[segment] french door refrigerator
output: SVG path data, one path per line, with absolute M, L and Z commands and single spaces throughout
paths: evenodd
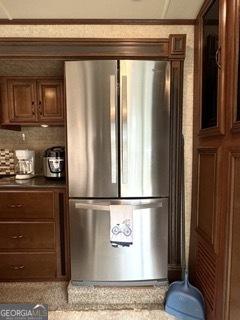
M 96 283 L 112 284 L 130 282 L 137 285 L 145 282 L 165 281 L 167 277 L 169 170 L 170 85 L 170 64 L 166 61 L 118 60 L 92 60 L 90 61 L 73 61 L 65 62 L 65 70 L 67 113 L 68 170 L 71 246 L 71 279 L 75 284 Z M 133 206 L 133 244 L 128 247 L 113 247 L 110 242 L 110 208 L 112 204 L 125 204 Z

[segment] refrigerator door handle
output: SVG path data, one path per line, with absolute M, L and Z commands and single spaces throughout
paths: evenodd
M 122 77 L 122 103 L 121 107 L 122 107 L 121 113 L 122 127 L 122 132 L 121 137 L 122 137 L 121 145 L 122 151 L 121 149 L 122 163 L 122 182 L 123 184 L 127 184 L 128 176 L 128 115 L 127 94 L 127 76 L 125 75 L 123 76 Z
M 101 211 L 110 211 L 110 205 L 105 203 L 90 203 L 78 202 L 80 203 L 75 203 L 75 208 L 78 209 L 85 209 Z M 136 205 L 129 205 L 135 210 L 148 209 L 152 208 L 156 208 L 163 207 L 163 201 L 157 201 L 159 202 L 155 202 Z
M 110 127 L 111 147 L 111 179 L 113 184 L 117 183 L 117 151 L 116 124 L 116 76 L 114 75 L 110 75 Z

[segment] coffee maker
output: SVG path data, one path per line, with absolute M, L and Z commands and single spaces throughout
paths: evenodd
M 16 174 L 15 178 L 18 179 L 22 180 L 23 179 L 29 179 L 35 176 L 35 153 L 34 151 L 25 149 L 26 150 L 16 150 L 15 153 L 17 161 L 16 166 Z

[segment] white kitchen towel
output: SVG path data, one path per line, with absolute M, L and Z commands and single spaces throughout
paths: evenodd
M 130 246 L 133 242 L 133 207 L 130 205 L 110 205 L 110 240 L 111 244 L 115 247 L 120 246 Z

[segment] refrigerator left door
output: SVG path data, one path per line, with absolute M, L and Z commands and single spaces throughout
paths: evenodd
M 67 107 L 67 130 L 68 152 L 68 165 L 69 197 L 96 198 L 102 198 L 107 197 L 111 198 L 118 197 L 118 163 L 117 158 L 118 143 L 117 138 L 118 134 L 117 117 L 117 61 L 110 60 L 96 61 L 75 61 L 65 62 L 66 99 Z

